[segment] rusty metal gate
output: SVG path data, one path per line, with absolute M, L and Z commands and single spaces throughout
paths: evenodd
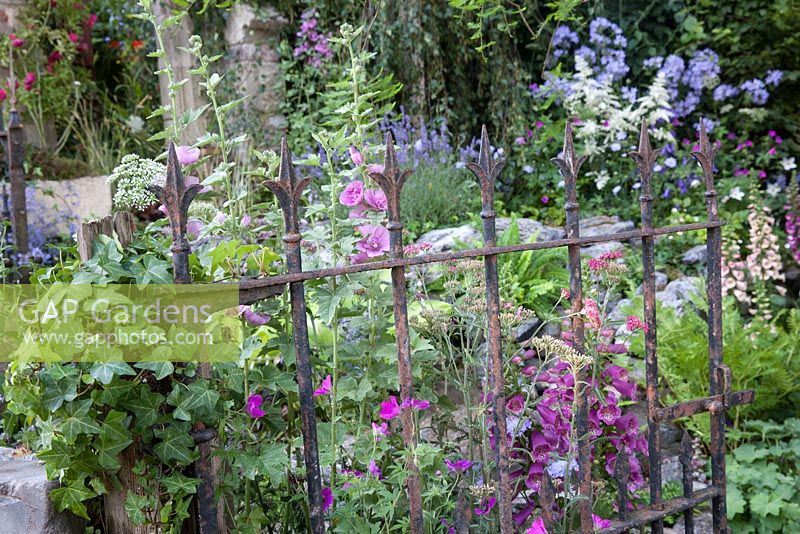
M 408 266 L 445 262 L 453 259 L 484 257 L 489 374 L 495 427 L 501 436 L 506 434 L 504 381 L 499 308 L 498 255 L 523 251 L 566 247 L 568 251 L 573 330 L 577 349 L 583 350 L 581 246 L 595 243 L 642 239 L 646 371 L 646 394 L 649 455 L 650 505 L 629 512 L 627 482 L 629 464 L 622 452 L 616 466 L 619 517 L 599 532 L 613 534 L 649 524 L 653 533 L 661 533 L 665 516 L 683 512 L 687 532 L 693 532 L 693 507 L 711 500 L 714 533 L 726 533 L 725 417 L 727 408 L 753 401 L 753 391 L 731 392 L 730 370 L 723 364 L 721 273 L 721 227 L 713 178 L 713 160 L 717 148 L 711 145 L 701 120 L 699 151 L 692 152 L 702 168 L 706 191 L 707 221 L 674 227 L 653 227 L 652 169 L 659 152 L 651 147 L 646 122 L 641 127 L 638 150 L 632 152 L 641 180 L 641 224 L 638 230 L 583 238 L 579 232 L 579 206 L 576 181 L 585 156 L 575 154 L 570 121 L 566 124 L 563 154 L 553 160 L 564 178 L 566 194 L 566 239 L 497 247 L 494 204 L 495 181 L 506 162 L 492 159 L 487 131 L 483 127 L 479 162 L 467 164 L 480 182 L 484 243 L 481 248 L 404 258 L 403 251 L 402 222 L 399 209 L 402 186 L 412 171 L 399 168 L 391 134 L 386 135 L 384 172 L 369 174 L 387 194 L 391 257 L 387 260 L 307 271 L 303 271 L 298 212 L 302 192 L 311 179 L 296 176 L 286 141 L 281 142 L 279 179 L 264 182 L 278 199 L 285 221 L 286 274 L 239 282 L 240 304 L 250 304 L 278 295 L 289 284 L 311 530 L 315 534 L 326 531 L 318 450 L 304 285 L 306 281 L 361 272 L 391 269 L 400 396 L 403 403 L 402 420 L 404 445 L 411 450 L 416 446 L 409 401 L 413 395 L 405 272 Z M 654 248 L 656 236 L 703 229 L 707 232 L 707 268 L 709 397 L 661 408 L 658 396 L 658 378 Z M 685 432 L 680 460 L 683 466 L 683 496 L 662 501 L 660 423 L 707 412 L 711 419 L 711 485 L 699 491 L 692 490 L 691 445 Z M 169 147 L 166 186 L 156 191 L 169 214 L 173 241 L 172 250 L 176 283 L 190 283 L 188 257 L 190 250 L 186 237 L 187 208 L 201 187 L 197 185 L 186 188 L 173 146 Z M 576 378 L 576 427 L 578 435 L 580 533 L 593 532 L 590 440 L 580 438 L 588 434 L 588 397 L 585 369 Z M 512 516 L 514 492 L 509 479 L 510 456 L 506 439 L 497 439 L 494 472 L 502 534 L 516 532 Z M 411 533 L 424 532 L 419 473 L 413 461 L 409 459 L 407 485 Z M 218 532 L 211 480 L 203 479 L 200 490 L 200 532 Z M 550 528 L 555 521 L 551 505 L 556 495 L 546 470 L 540 496 L 545 522 Z M 468 532 L 468 521 L 462 515 L 455 528 L 460 532 Z M 202 478 L 208 470 L 202 461 L 197 470 Z

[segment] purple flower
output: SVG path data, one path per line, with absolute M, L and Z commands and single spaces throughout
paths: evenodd
M 472 466 L 472 462 L 470 460 L 462 458 L 454 461 L 449 459 L 445 459 L 444 461 L 449 471 L 454 472 L 463 472 L 467 470 Z
M 387 423 L 383 421 L 380 425 L 372 421 L 372 429 L 374 438 L 376 442 L 381 441 L 382 439 L 390 434 Z
M 591 514 L 593 525 L 596 529 L 600 529 L 607 528 L 611 526 L 611 521 L 603 518 L 595 514 Z
M 374 477 L 378 479 L 382 479 L 383 477 L 382 472 L 380 468 L 376 463 L 373 458 L 368 465 L 368 472 Z
M 367 170 L 368 174 L 382 174 L 384 170 L 384 166 L 381 164 L 371 164 L 367 166 Z
M 267 314 L 263 314 L 256 312 L 249 306 L 243 305 L 239 305 L 239 313 L 250 325 L 255 326 L 261 326 L 267 324 L 271 320 L 271 316 Z
M 549 198 L 547 195 L 543 195 L 540 200 L 542 203 L 543 204 L 548 204 L 550 199 Z
M 515 144 L 520 145 L 524 145 L 526 144 L 526 140 L 525 137 L 521 136 L 520 136 L 516 138 L 515 139 Z
M 359 204 L 362 200 L 364 187 L 361 181 L 356 180 L 347 184 L 347 185 L 340 195 L 339 200 L 341 204 L 349 207 L 353 207 Z
M 368 210 L 364 204 L 358 204 L 351 209 L 349 213 L 349 219 L 356 219 L 363 218 L 365 213 Z
M 262 417 L 267 414 L 260 407 L 263 402 L 263 396 L 256 394 L 251 394 L 246 401 L 245 410 L 248 415 L 253 418 L 258 418 Z
M 356 243 L 356 248 L 368 258 L 372 258 L 380 256 L 389 250 L 390 243 L 388 230 L 384 226 L 363 225 L 358 228 L 360 233 L 365 237 Z
M 548 534 L 543 518 L 539 516 L 532 524 L 526 532 L 526 534 Z
M 240 226 L 244 228 L 248 227 L 251 224 L 252 220 L 251 216 L 248 214 L 244 214 L 241 219 L 240 222 Z
M 323 512 L 327 511 L 331 507 L 333 503 L 333 496 L 332 491 L 330 487 L 323 487 L 322 490 L 323 503 L 322 508 Z
M 766 72 L 765 80 L 764 80 L 767 85 L 777 86 L 783 78 L 783 72 L 779 70 L 770 70 Z
M 401 407 L 404 408 L 410 408 L 419 411 L 424 410 L 429 408 L 430 402 L 426 400 L 422 400 L 416 399 L 410 398 L 412 399 L 407 399 L 402 402 Z
M 373 190 L 369 189 L 365 190 L 363 199 L 366 204 L 373 209 L 379 211 L 385 211 L 388 206 L 386 195 L 382 189 Z
M 506 408 L 510 411 L 516 414 L 520 414 L 524 410 L 525 404 L 525 399 L 522 394 L 517 394 L 510 398 L 506 403 Z
M 493 497 L 491 497 L 481 502 L 481 507 L 474 509 L 475 515 L 481 516 L 488 515 L 496 503 L 496 499 Z
M 316 389 L 313 393 L 313 397 L 327 395 L 331 393 L 332 383 L 332 379 L 329 373 L 322 382 L 319 388 Z
M 189 165 L 194 163 L 198 161 L 200 157 L 201 153 L 200 148 L 193 148 L 189 146 L 184 145 L 180 145 L 175 148 L 176 153 L 178 160 L 181 165 Z
M 769 97 L 769 94 L 763 81 L 756 79 L 752 79 L 741 84 L 741 90 L 746 91 L 753 103 L 757 105 L 764 105 Z
M 393 419 L 401 414 L 401 409 L 399 405 L 395 396 L 391 396 L 386 401 L 381 402 L 380 409 L 380 417 L 385 420 L 389 420 Z
M 349 152 L 350 158 L 354 165 L 359 166 L 364 163 L 364 158 L 362 154 L 353 146 L 349 146 Z
M 724 101 L 728 99 L 736 96 L 740 93 L 740 89 L 734 86 L 727 84 L 719 84 L 714 90 L 712 96 L 715 101 L 720 102 Z
M 188 235 L 197 237 L 205 226 L 202 221 L 192 218 L 187 221 L 187 233 Z

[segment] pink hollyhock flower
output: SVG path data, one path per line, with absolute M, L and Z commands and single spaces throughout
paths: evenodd
M 475 515 L 481 516 L 489 514 L 496 502 L 496 499 L 493 497 L 491 497 L 486 500 L 481 502 L 482 507 L 474 509 Z
M 390 434 L 387 423 L 383 421 L 380 425 L 372 421 L 372 429 L 374 438 L 376 442 L 381 441 L 382 439 Z
M 358 204 L 350 210 L 349 215 L 349 219 L 355 219 L 364 218 L 364 215 L 368 208 L 363 204 Z
M 27 72 L 25 76 L 24 81 L 24 86 L 25 90 L 29 91 L 32 89 L 33 85 L 36 81 L 37 78 L 35 73 L 31 72 Z
M 382 174 L 384 171 L 384 166 L 381 164 L 371 164 L 367 166 L 367 170 L 368 174 Z
M 339 200 L 341 204 L 350 207 L 354 207 L 362 202 L 364 191 L 363 182 L 355 180 L 347 184 L 345 188 L 339 196 Z
M 595 514 L 591 514 L 593 526 L 598 529 L 607 528 L 611 526 L 611 521 L 603 518 Z
M 271 316 L 267 314 L 263 314 L 256 312 L 249 306 L 243 305 L 239 305 L 239 313 L 250 325 L 255 326 L 261 326 L 267 324 L 271 320 Z
M 359 166 L 364 163 L 364 158 L 360 151 L 353 146 L 349 146 L 349 152 L 350 158 L 354 165 Z
M 506 404 L 506 408 L 513 413 L 518 414 L 522 412 L 525 406 L 525 398 L 521 394 L 517 394 L 512 397 L 508 400 Z
M 401 409 L 399 405 L 395 396 L 390 396 L 388 400 L 381 402 L 380 417 L 385 420 L 389 420 L 393 419 L 401 414 Z
M 627 317 L 626 321 L 626 325 L 628 329 L 632 332 L 639 330 L 646 332 L 648 332 L 648 328 L 646 324 L 637 316 L 632 315 Z
M 363 225 L 359 227 L 360 234 L 366 236 L 356 243 L 356 247 L 359 251 L 364 253 L 369 258 L 377 257 L 389 251 L 390 245 L 389 231 L 383 226 Z
M 252 220 L 251 216 L 248 214 L 244 214 L 241 219 L 240 221 L 240 225 L 244 228 L 248 227 L 251 224 Z
M 449 459 L 445 459 L 444 461 L 449 471 L 454 472 L 463 472 L 467 470 L 472 466 L 472 462 L 470 460 L 462 458 L 454 461 Z
M 68 37 L 71 42 L 76 43 L 78 42 L 79 38 L 77 34 L 73 32 L 69 32 Z
M 323 503 L 322 508 L 323 512 L 327 511 L 331 507 L 333 503 L 333 496 L 332 491 L 330 487 L 323 487 L 322 490 Z
M 526 532 L 526 534 L 548 534 L 542 517 L 540 517 L 533 522 L 531 526 Z
M 383 477 L 382 472 L 380 468 L 376 463 L 373 458 L 368 465 L 368 472 L 374 477 L 378 479 L 382 479 Z
M 181 165 L 189 165 L 194 163 L 198 161 L 200 157 L 201 153 L 200 148 L 193 148 L 189 146 L 184 145 L 180 145 L 175 148 L 176 153 L 178 160 Z
M 319 388 L 316 389 L 313 393 L 313 397 L 327 395 L 331 393 L 332 383 L 332 379 L 329 373 L 322 382 Z
M 260 407 L 263 402 L 263 397 L 257 394 L 253 394 L 248 397 L 246 404 L 245 410 L 248 415 L 253 418 L 258 418 L 262 417 L 267 414 Z
M 363 200 L 368 206 L 377 211 L 385 211 L 388 206 L 387 198 L 383 190 L 380 189 L 376 190 L 371 190 L 369 189 L 364 191 L 364 195 Z
M 16 48 L 20 48 L 24 46 L 26 44 L 25 43 L 24 39 L 19 38 L 14 34 L 10 34 L 9 37 L 12 47 Z
M 187 221 L 187 234 L 194 236 L 198 236 L 204 227 L 204 225 L 200 220 L 192 218 Z

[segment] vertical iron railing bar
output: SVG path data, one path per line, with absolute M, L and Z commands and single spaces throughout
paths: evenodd
M 684 429 L 681 444 L 681 449 L 679 457 L 682 468 L 682 481 L 683 495 L 688 498 L 691 498 L 693 491 L 693 482 L 692 477 L 693 473 L 692 464 L 692 446 L 690 437 L 687 429 Z M 693 507 L 689 507 L 684 512 L 684 516 L 685 534 L 694 534 Z
M 322 534 L 325 530 L 322 489 L 313 390 L 313 381 L 306 313 L 304 282 L 290 282 L 290 294 L 293 335 L 296 357 L 298 393 L 299 398 L 304 460 L 306 471 L 310 527 L 312 534 Z M 303 190 L 311 182 L 310 178 L 298 179 L 293 166 L 286 138 L 281 139 L 279 175 L 277 180 L 267 180 L 263 183 L 277 198 L 283 213 L 285 229 L 283 240 L 286 245 L 286 263 L 288 273 L 298 273 L 302 271 L 301 235 L 299 231 L 298 216 L 298 207 Z
M 502 348 L 502 335 L 500 319 L 500 307 L 498 265 L 497 254 L 488 254 L 484 257 L 486 310 L 488 334 L 487 346 L 488 350 L 487 358 L 492 396 L 492 406 L 494 430 L 496 441 L 495 461 L 497 470 L 498 498 L 501 534 L 512 534 L 514 530 L 511 490 L 509 476 L 510 467 L 506 423 L 505 381 Z M 466 165 L 478 179 L 481 191 L 484 247 L 496 247 L 496 213 L 494 209 L 494 191 L 496 178 L 505 166 L 505 159 L 493 160 L 486 125 L 482 129 L 479 159 L 477 163 L 471 162 Z
M 660 151 L 653 149 L 650 142 L 647 121 L 642 119 L 638 150 L 630 152 L 629 156 L 635 161 L 640 177 L 640 203 L 642 238 L 643 284 L 644 319 L 645 327 L 646 393 L 648 428 L 648 448 L 650 504 L 655 506 L 660 502 L 662 493 L 660 424 L 657 418 L 657 412 L 659 408 L 658 392 L 657 326 L 656 322 L 654 237 L 651 232 L 653 224 L 653 199 L 651 177 L 653 168 Z M 651 534 L 663 534 L 663 520 L 657 519 L 651 523 Z
M 625 521 L 630 517 L 630 512 L 628 508 L 630 501 L 628 487 L 628 480 L 630 472 L 630 467 L 628 454 L 624 449 L 618 450 L 614 471 L 614 478 L 618 488 L 617 502 L 620 521 Z
M 723 364 L 721 265 L 721 227 L 707 229 L 707 265 L 708 333 L 710 396 L 722 394 L 718 378 L 718 368 Z M 725 444 L 725 410 L 719 410 L 710 414 L 710 438 L 712 485 L 719 488 L 720 493 L 712 499 L 713 530 L 715 534 L 725 534 L 727 530 L 726 503 Z M 714 156 L 719 147 L 710 145 L 704 121 L 701 117 L 699 137 L 699 150 L 691 152 L 702 168 L 706 190 L 707 221 L 712 222 L 719 220 L 717 197 L 714 181 Z
M 407 466 L 408 474 L 406 479 L 410 516 L 410 530 L 412 534 L 422 534 L 424 528 L 419 471 L 415 462 L 416 436 L 412 403 L 414 393 L 410 349 L 405 268 L 403 265 L 392 267 L 391 273 L 396 344 L 398 353 L 398 373 L 400 382 L 401 414 L 403 427 L 402 431 L 404 443 L 408 456 Z M 400 215 L 400 197 L 403 185 L 413 171 L 400 169 L 395 152 L 394 141 L 391 132 L 387 132 L 385 142 L 384 170 L 379 173 L 370 173 L 370 177 L 380 186 L 386 195 L 389 220 L 387 227 L 390 237 L 390 256 L 394 259 L 403 258 L 402 222 Z
M 7 171 L 9 176 L 12 229 L 16 250 L 21 261 L 25 261 L 29 250 L 29 239 L 26 197 L 26 184 L 24 168 L 24 132 L 19 111 L 12 107 L 10 112 L 7 132 L 6 147 Z M 27 282 L 28 269 L 24 265 L 20 270 L 20 277 L 22 281 Z
M 168 216 L 173 241 L 171 248 L 173 264 L 173 276 L 175 284 L 191 284 L 191 277 L 189 271 L 189 256 L 191 249 L 186 236 L 189 206 L 203 186 L 197 184 L 187 187 L 176 152 L 174 143 L 170 142 L 167 149 L 167 167 L 164 187 L 152 184 L 149 188 L 163 204 Z M 207 431 L 203 422 L 196 422 L 193 426 L 193 437 L 198 447 L 200 456 L 193 466 L 200 481 L 197 493 L 197 510 L 198 530 L 200 534 L 215 534 L 220 532 L 221 518 L 218 514 L 220 510 L 216 497 L 217 489 L 212 457 L 212 441 L 216 436 L 216 431 Z M 211 377 L 210 363 L 205 361 L 199 363 L 198 375 L 207 379 Z
M 592 465 L 591 454 L 591 445 L 588 439 L 588 407 L 586 371 L 585 367 L 574 376 L 576 409 L 575 420 L 575 429 L 578 441 L 579 489 L 580 532 L 588 534 L 594 529 L 591 514 L 592 507 L 591 474 Z M 579 204 L 577 198 L 577 179 L 581 165 L 588 157 L 576 156 L 572 134 L 571 119 L 567 119 L 565 130 L 565 135 L 562 156 L 550 160 L 559 168 L 565 183 L 566 238 L 577 239 L 580 233 L 579 226 Z M 584 328 L 581 314 L 583 306 L 582 299 L 581 254 L 580 244 L 568 245 L 568 254 L 572 324 L 576 350 L 584 353 Z

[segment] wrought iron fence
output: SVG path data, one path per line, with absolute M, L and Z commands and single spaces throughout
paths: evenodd
M 19 257 L 25 257 L 29 250 L 28 225 L 26 199 L 26 186 L 24 168 L 24 133 L 19 111 L 12 107 L 9 113 L 9 123 L 7 129 L 3 125 L 2 113 L 0 113 L 0 164 L 4 176 L 2 188 L 2 219 L 11 221 L 13 236 L 13 242 Z
M 437 253 L 406 258 L 403 254 L 403 226 L 399 207 L 402 186 L 412 171 L 399 168 L 391 134 L 387 134 L 383 172 L 369 174 L 387 196 L 390 240 L 389 260 L 303 271 L 298 212 L 302 194 L 310 179 L 297 177 L 285 139 L 281 145 L 279 178 L 264 182 L 277 198 L 284 216 L 287 273 L 271 277 L 239 282 L 240 304 L 251 304 L 280 294 L 289 286 L 311 532 L 316 534 L 326 531 L 313 396 L 311 351 L 309 343 L 304 285 L 307 281 L 361 272 L 391 269 L 393 304 L 402 415 L 402 435 L 405 446 L 412 451 L 416 445 L 410 401 L 414 392 L 409 341 L 406 268 L 416 265 L 440 263 L 456 259 L 484 257 L 488 376 L 495 429 L 500 436 L 506 435 L 506 406 L 499 307 L 498 255 L 523 251 L 567 247 L 572 325 L 577 350 L 584 350 L 581 247 L 587 244 L 642 239 L 646 374 L 646 394 L 649 456 L 650 504 L 630 511 L 627 484 L 630 465 L 625 453 L 619 453 L 615 471 L 619 516 L 601 533 L 613 534 L 649 524 L 653 533 L 662 533 L 664 517 L 683 512 L 687 532 L 693 532 L 693 508 L 711 500 L 714 533 L 726 533 L 725 418 L 727 408 L 753 401 L 753 391 L 731 392 L 730 370 L 723 363 L 721 272 L 721 230 L 724 222 L 719 220 L 713 176 L 713 159 L 717 148 L 711 144 L 701 120 L 699 151 L 692 152 L 702 168 L 706 189 L 707 221 L 672 227 L 654 227 L 651 176 L 658 152 L 651 147 L 646 123 L 642 123 L 638 150 L 631 152 L 641 178 L 641 224 L 637 230 L 581 238 L 577 181 L 584 157 L 575 154 L 571 125 L 567 123 L 562 156 L 552 159 L 564 178 L 566 194 L 566 239 L 504 246 L 497 246 L 494 204 L 495 182 L 506 162 L 492 158 L 487 130 L 483 127 L 479 160 L 467 166 L 479 180 L 482 198 L 483 246 L 475 249 Z M 664 407 L 659 402 L 654 246 L 657 236 L 702 229 L 707 232 L 707 265 L 709 397 Z M 683 468 L 683 496 L 662 500 L 660 423 L 707 412 L 711 419 L 711 485 L 696 492 L 692 487 L 691 450 L 688 434 L 684 433 L 680 457 Z M 176 283 L 190 283 L 186 229 L 188 208 L 201 186 L 186 187 L 173 145 L 169 148 L 166 186 L 153 189 L 169 213 Z M 588 432 L 588 383 L 585 369 L 576 376 L 576 421 L 579 473 L 578 485 L 580 533 L 592 532 L 592 458 Z M 213 437 L 200 429 L 198 441 L 204 449 L 196 469 L 201 477 L 199 527 L 203 534 L 218 532 L 222 523 L 214 498 L 214 475 L 208 459 Z M 517 531 L 513 519 L 514 489 L 510 480 L 510 457 L 507 440 L 499 438 L 493 454 L 501 533 L 508 534 Z M 424 532 L 420 474 L 409 454 L 406 488 L 410 515 L 409 530 L 414 534 Z M 552 527 L 557 520 L 552 509 L 556 491 L 546 469 L 539 496 L 546 525 Z M 456 513 L 455 530 L 468 533 L 469 510 L 463 499 Z M 207 366 L 200 374 L 209 374 Z

